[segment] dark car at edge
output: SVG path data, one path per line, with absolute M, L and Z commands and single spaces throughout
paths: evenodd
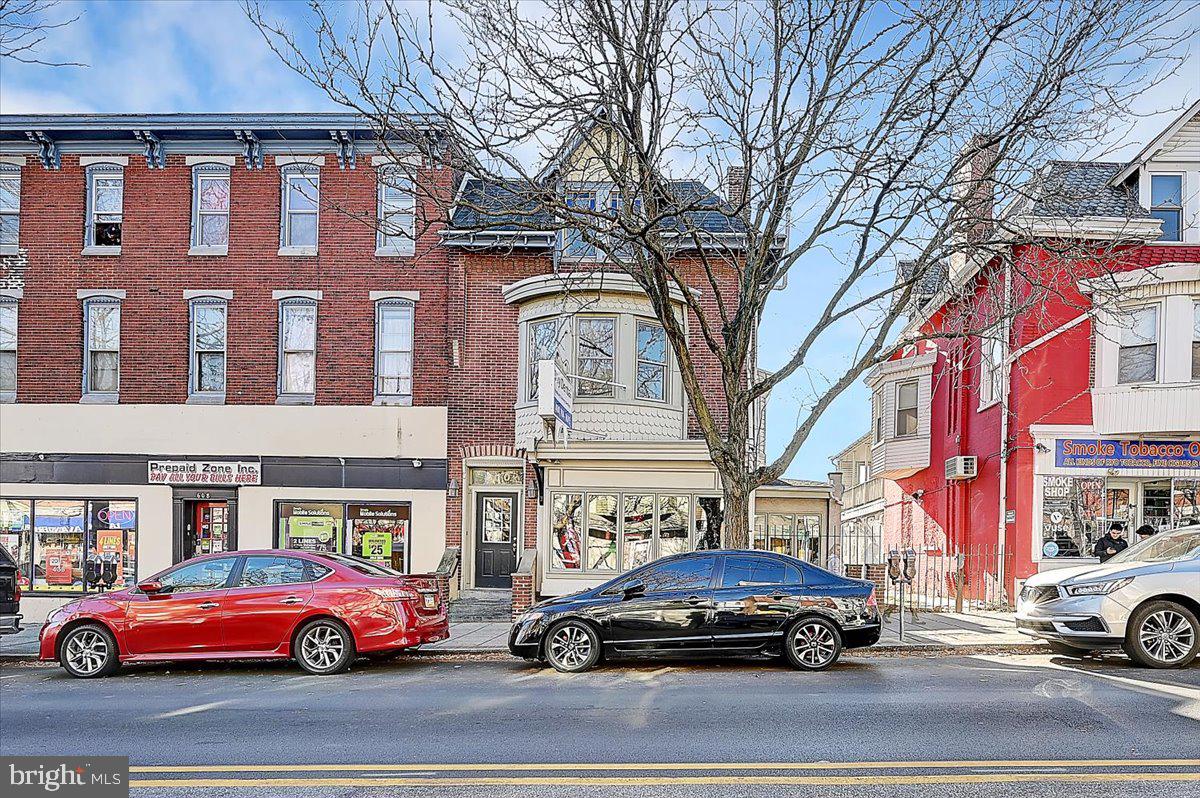
M 18 567 L 13 557 L 4 547 L 0 545 L 0 635 L 15 633 L 21 631 L 20 597 L 21 593 L 18 577 Z
M 801 670 L 823 670 L 836 663 L 843 649 L 870 646 L 879 640 L 881 623 L 872 582 L 837 575 L 796 558 L 763 551 L 717 550 L 686 553 L 657 560 L 591 589 L 539 603 L 517 618 L 510 633 L 509 649 L 515 656 L 546 662 L 561 672 L 579 672 L 589 669 L 605 657 L 718 656 L 781 656 Z

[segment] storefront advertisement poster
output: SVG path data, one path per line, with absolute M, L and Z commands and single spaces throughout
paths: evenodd
M 390 564 L 392 555 L 392 535 L 386 531 L 367 531 L 362 534 L 362 549 L 364 558 L 369 560 L 386 564 Z

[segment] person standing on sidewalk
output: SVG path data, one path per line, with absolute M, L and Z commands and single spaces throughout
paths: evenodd
M 1115 521 L 1110 524 L 1109 532 L 1096 542 L 1094 549 L 1094 555 L 1099 558 L 1100 563 L 1104 563 L 1118 553 L 1128 548 L 1128 543 L 1124 538 L 1124 523 Z
M 830 555 L 827 562 L 827 570 L 839 576 L 845 576 L 845 564 L 841 555 L 841 544 L 835 544 L 832 548 Z

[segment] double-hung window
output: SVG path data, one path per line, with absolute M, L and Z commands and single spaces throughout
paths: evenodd
M 897 438 L 916 435 L 918 431 L 918 380 L 907 380 L 896 384 L 895 432 Z
M 1003 350 L 1003 343 L 998 339 L 990 336 L 999 335 L 999 331 L 995 330 L 980 338 L 979 399 L 981 408 L 1001 399 L 1003 372 L 1002 366 Z
M 658 324 L 642 321 L 637 321 L 637 339 L 636 392 L 637 398 L 661 401 L 666 400 L 667 371 L 666 342 L 664 328 Z
M 579 317 L 577 321 L 577 366 L 578 370 L 577 395 L 588 397 L 612 397 L 615 368 L 616 317 L 601 316 L 597 317 Z
M 0 300 L 0 401 L 15 401 L 17 372 L 17 337 L 18 307 L 16 301 Z
M 406 300 L 380 300 L 376 306 L 376 368 L 375 391 L 377 399 L 411 403 L 412 388 L 414 304 Z
M 201 298 L 191 301 L 191 381 L 189 393 L 194 396 L 224 396 L 226 385 L 226 356 L 228 319 L 227 304 L 224 300 L 215 298 Z
M 283 194 L 282 203 L 283 213 L 281 233 L 281 249 L 292 254 L 315 254 L 318 240 L 319 178 L 319 168 L 314 165 L 291 165 L 283 169 Z
M 539 370 L 538 365 L 541 360 L 555 359 L 557 355 L 561 329 L 560 321 L 555 318 L 531 322 L 529 326 L 528 365 L 528 399 L 536 401 L 539 387 Z
M 286 300 L 280 303 L 280 375 L 279 392 L 281 397 L 306 398 L 311 399 L 315 393 L 315 369 L 317 304 L 313 300 Z
M 398 167 L 393 166 L 379 171 L 378 223 L 377 254 L 412 256 L 415 252 L 415 198 L 411 178 Z
M 1158 347 L 1158 305 L 1151 305 L 1129 311 L 1122 320 L 1119 335 L 1118 384 L 1149 382 L 1157 381 Z
M 85 245 L 89 247 L 116 250 L 122 245 L 123 204 L 123 168 L 118 164 L 93 164 L 87 168 L 87 224 Z
M 883 397 L 882 392 L 876 391 L 873 397 L 873 410 L 874 444 L 882 443 L 884 439 L 884 420 Z
M 115 395 L 119 390 L 120 338 L 121 306 L 117 298 L 97 297 L 84 302 L 85 337 L 84 393 L 91 395 Z
M 572 211 L 578 211 L 577 216 L 578 220 L 582 222 L 584 227 L 594 229 L 596 220 L 594 213 L 597 208 L 597 196 L 595 191 L 568 191 L 565 196 L 565 205 Z M 580 228 L 572 228 L 563 231 L 562 236 L 563 241 L 562 252 L 565 257 L 572 258 L 591 258 L 596 256 L 596 248 L 585 240 Z M 569 223 L 575 219 L 568 219 Z M 577 215 L 572 213 L 573 218 Z
M 20 168 L 14 165 L 0 164 L 0 254 L 14 254 L 17 250 L 19 239 L 20 194 Z
M 223 254 L 227 251 L 229 239 L 230 197 L 230 168 L 222 164 L 201 164 L 193 167 L 193 187 L 192 248 L 204 254 Z
M 1200 299 L 1193 301 L 1193 335 L 1191 351 L 1191 378 L 1195 381 L 1200 381 Z
M 1150 177 L 1151 197 L 1150 215 L 1162 221 L 1160 241 L 1181 241 L 1182 216 L 1183 176 L 1178 174 L 1157 174 Z

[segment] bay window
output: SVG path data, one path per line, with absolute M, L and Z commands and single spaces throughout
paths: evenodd
M 528 391 L 527 398 L 535 401 L 537 397 L 539 374 L 538 364 L 540 360 L 552 359 L 556 358 L 558 349 L 561 330 L 561 323 L 558 318 L 532 322 L 529 326 L 529 332 L 527 374 Z
M 664 401 L 666 397 L 667 368 L 665 331 L 661 325 L 649 322 L 638 321 L 636 327 L 637 362 L 636 369 L 636 398 Z
M 95 164 L 87 167 L 87 208 L 85 246 L 118 251 L 122 241 L 123 207 L 123 168 L 117 164 Z
M 1163 221 L 1159 241 L 1182 241 L 1182 218 L 1183 176 L 1179 174 L 1155 174 L 1150 177 L 1151 196 L 1150 209 L 1151 216 Z
M 119 391 L 120 336 L 121 309 L 119 299 L 101 297 L 84 301 L 85 344 L 83 393 L 94 395 L 114 395 Z
M 895 437 L 903 437 L 916 435 L 918 431 L 918 380 L 907 380 L 896 384 Z
M 615 369 L 616 317 L 600 317 L 580 317 L 577 321 L 577 372 L 578 376 L 576 394 L 581 397 L 612 397 Z
M 229 240 L 230 190 L 230 167 L 220 164 L 203 164 L 193 167 L 193 187 L 192 248 L 207 254 L 223 254 L 227 249 Z
M 227 306 L 224 300 L 212 298 L 201 298 L 192 301 L 190 342 L 191 350 L 191 377 L 189 394 L 194 395 L 224 395 L 226 383 Z
M 1119 343 L 1117 381 L 1121 384 L 1151 382 L 1157 380 L 1158 349 L 1158 306 L 1152 305 L 1135 309 L 1125 314 L 1119 334 Z
M 315 367 L 317 303 L 309 300 L 287 300 L 280 303 L 280 364 L 279 394 L 283 397 L 311 398 L 315 392 Z
M 413 345 L 413 329 L 414 307 L 411 301 L 403 300 L 380 300 L 376 306 L 376 365 L 375 392 L 377 398 L 411 402 L 412 392 Z

